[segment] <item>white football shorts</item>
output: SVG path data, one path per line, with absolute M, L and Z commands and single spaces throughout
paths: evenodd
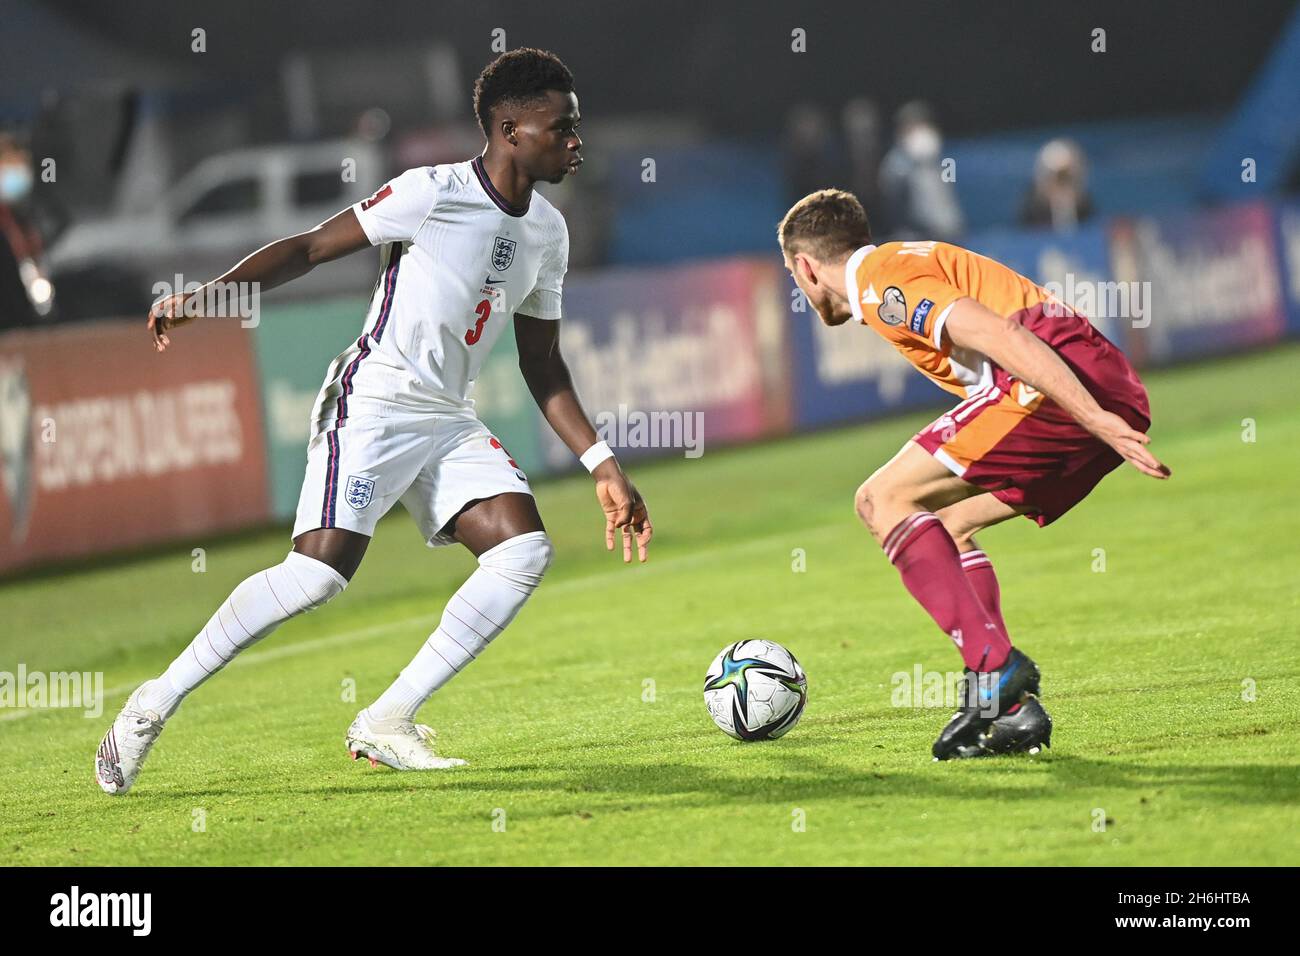
M 371 536 L 379 520 L 399 499 L 414 519 L 429 547 L 456 543 L 441 530 L 471 501 L 509 492 L 532 494 L 526 475 L 487 428 L 471 414 L 395 418 L 352 415 L 341 428 L 328 421 L 309 441 L 306 469 L 292 537 L 319 528 L 343 528 Z

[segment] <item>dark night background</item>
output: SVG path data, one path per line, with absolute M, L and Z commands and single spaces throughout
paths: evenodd
M 835 4 L 774 2 L 610 4 L 583 0 L 558 4 L 523 4 L 491 0 L 473 3 L 384 2 L 232 3 L 193 9 L 176 2 L 103 3 L 98 0 L 51 0 L 41 5 L 123 52 L 132 70 L 158 70 L 236 86 L 275 83 L 281 54 L 295 48 L 331 48 L 343 58 L 355 47 L 414 44 L 437 34 L 464 52 L 480 47 L 486 61 L 492 28 L 506 28 L 509 46 L 532 45 L 554 49 L 572 66 L 587 114 L 648 111 L 695 112 L 725 133 L 774 131 L 789 105 L 810 100 L 836 106 L 852 95 L 869 95 L 886 110 L 916 96 L 940 104 L 939 119 L 954 136 L 1061 121 L 1228 108 L 1260 62 L 1294 4 L 1285 0 L 1256 0 L 1247 4 L 1104 1 L 1080 4 L 1008 0 L 991 4 L 936 2 Z M 96 75 L 94 64 L 59 63 L 48 48 L 30 51 L 42 70 L 89 82 L 120 77 Z M 209 31 L 201 78 L 188 47 L 188 31 L 198 25 Z M 790 56 L 790 30 L 807 29 L 808 53 Z M 1091 53 L 1091 30 L 1107 30 L 1107 53 Z

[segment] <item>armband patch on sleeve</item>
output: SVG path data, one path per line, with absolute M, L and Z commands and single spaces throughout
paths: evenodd
M 909 326 L 912 332 L 918 334 L 924 334 L 925 322 L 934 305 L 933 301 L 927 298 L 923 298 L 916 306 L 912 314 Z

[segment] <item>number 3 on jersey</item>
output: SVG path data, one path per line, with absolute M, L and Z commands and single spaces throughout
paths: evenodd
M 484 299 L 474 308 L 479 317 L 473 328 L 466 330 L 464 337 L 466 343 L 471 346 L 475 345 L 481 337 L 484 326 L 490 316 L 492 307 L 490 300 Z

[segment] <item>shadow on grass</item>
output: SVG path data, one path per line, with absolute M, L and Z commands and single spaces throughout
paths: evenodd
M 1300 802 L 1300 776 L 1292 765 L 1157 765 L 1073 756 L 1011 757 L 945 764 L 920 761 L 915 768 L 899 770 L 896 763 L 846 772 L 841 764 L 825 764 L 806 753 L 739 774 L 718 767 L 667 763 L 591 763 L 566 771 L 535 763 L 487 764 L 436 774 L 405 774 L 359 767 L 356 780 L 328 781 L 309 787 L 246 787 L 182 790 L 153 795 L 150 802 L 295 794 L 314 799 L 355 796 L 408 798 L 412 795 L 488 794 L 538 798 L 586 798 L 606 807 L 665 809 L 716 808 L 729 803 L 743 806 L 846 799 L 873 802 L 897 799 L 969 801 L 978 800 L 1056 801 L 1074 795 L 1091 806 L 1103 791 L 1126 791 L 1135 798 L 1165 801 L 1171 799 L 1217 805 L 1294 806 Z M 571 799 L 548 815 L 563 816 L 572 813 Z

